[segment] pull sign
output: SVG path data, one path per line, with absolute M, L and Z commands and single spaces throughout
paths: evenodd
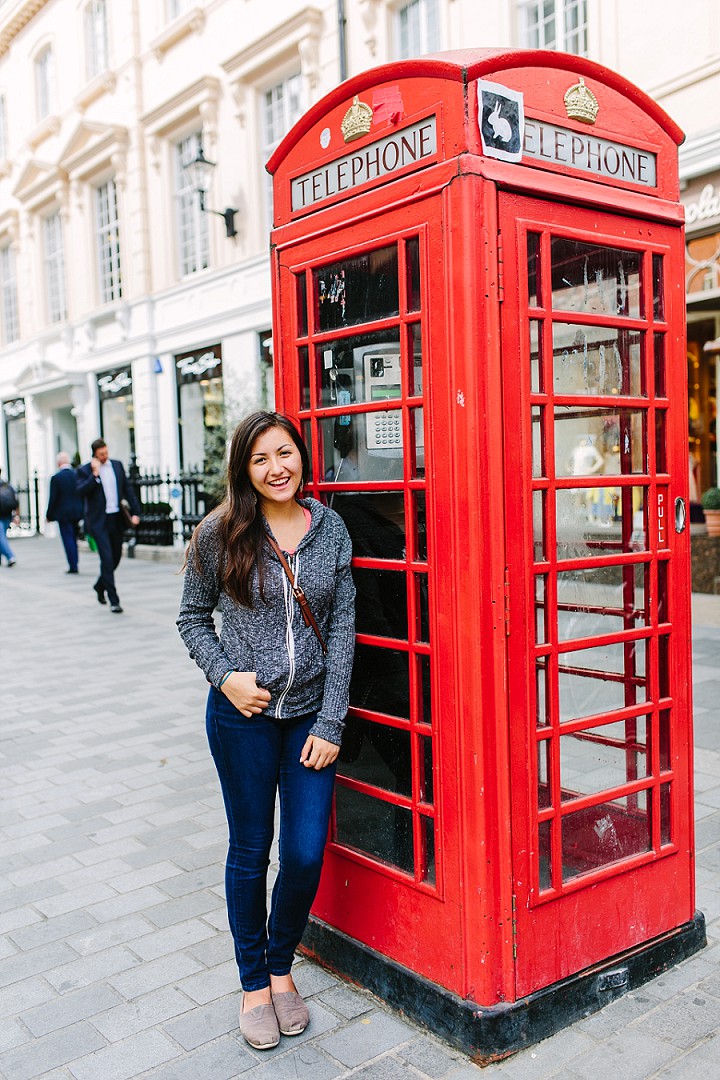
M 657 511 L 658 533 L 658 547 L 663 548 L 667 546 L 667 505 L 666 492 L 663 490 L 659 490 L 657 496 Z
M 687 513 L 685 501 L 683 498 L 679 497 L 675 501 L 675 528 L 677 533 L 679 534 L 683 532 L 686 526 Z

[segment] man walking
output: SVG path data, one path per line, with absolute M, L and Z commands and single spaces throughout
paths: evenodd
M 48 522 L 57 521 L 69 568 L 65 573 L 78 574 L 77 526 L 83 514 L 83 503 L 78 491 L 75 471 L 70 464 L 70 456 L 62 451 L 57 456 L 58 471 L 53 475 L 50 482 L 49 499 L 46 515 Z
M 135 492 L 129 484 L 122 464 L 118 461 L 110 459 L 106 443 L 101 439 L 96 439 L 91 446 L 93 456 L 89 462 L 79 467 L 77 471 L 77 491 L 84 501 L 84 526 L 86 534 L 91 535 L 96 543 L 100 560 L 100 574 L 94 586 L 100 604 L 110 603 L 110 611 L 121 614 L 122 610 L 115 584 L 114 573 L 121 559 L 125 519 L 120 507 L 124 499 L 130 504 L 132 525 L 139 525 L 140 508 Z
M 17 520 L 18 499 L 15 490 L 10 483 L 0 476 L 0 562 L 3 555 L 9 567 L 15 566 L 16 560 L 14 554 L 7 540 L 7 532 L 13 520 Z

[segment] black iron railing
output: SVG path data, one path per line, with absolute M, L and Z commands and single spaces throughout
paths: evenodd
M 14 485 L 18 500 L 18 512 L 20 519 L 20 527 L 26 530 L 39 532 L 41 520 L 45 516 L 40 507 L 39 490 L 39 480 L 37 470 L 25 485 Z
M 130 536 L 138 545 L 171 546 L 176 542 L 187 543 L 196 525 L 217 503 L 204 489 L 204 477 L 202 473 L 185 473 L 173 478 L 169 473 L 141 472 L 134 459 L 128 469 L 128 478 L 136 494 L 141 507 L 141 521 L 137 529 L 130 531 Z

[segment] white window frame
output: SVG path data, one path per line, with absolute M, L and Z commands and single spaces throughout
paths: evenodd
M 202 131 L 195 131 L 175 143 L 172 148 L 173 155 L 174 192 L 176 212 L 176 228 L 179 275 L 183 277 L 208 268 L 210 264 L 208 215 L 200 209 L 200 198 L 191 183 L 190 176 L 185 167 L 196 155 L 198 150 L 202 145 Z
M 519 37 L 521 47 L 559 50 L 584 56 L 588 56 L 588 0 L 522 0 L 518 5 Z
M 98 282 L 100 303 L 108 303 L 121 299 L 122 294 L 121 251 L 117 185 L 113 176 L 104 183 L 94 188 Z
M 441 47 L 440 22 L 440 9 L 439 0 L 407 0 L 407 2 L 397 6 L 394 13 L 394 28 L 395 54 L 397 59 L 405 59 L 439 51 Z
M 43 219 L 43 255 L 46 289 L 47 314 L 48 322 L 53 323 L 64 321 L 67 317 L 67 309 L 65 285 L 65 267 L 62 222 L 58 209 Z
M 304 96 L 303 77 L 300 71 L 294 71 L 279 82 L 260 91 L 260 128 L 262 145 L 261 152 L 261 159 L 264 165 L 287 133 L 304 112 Z M 272 224 L 273 192 L 272 177 L 264 170 L 265 176 L 266 208 L 266 218 L 270 228 Z
M 2 308 L 3 343 L 7 345 L 17 340 L 20 336 L 16 260 L 15 250 L 10 242 L 0 247 L 0 289 Z
M 36 101 L 36 115 L 39 122 L 51 113 L 54 103 L 54 60 L 52 44 L 47 44 L 35 57 L 34 66 Z
M 108 15 L 106 0 L 89 0 L 84 9 L 85 62 L 86 76 L 88 81 L 109 68 L 109 48 Z

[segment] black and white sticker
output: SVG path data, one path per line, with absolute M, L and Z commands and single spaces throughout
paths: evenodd
M 488 81 L 478 80 L 478 119 L 483 151 L 483 155 L 506 161 L 517 162 L 521 160 L 524 134 L 524 109 L 522 93 Z

